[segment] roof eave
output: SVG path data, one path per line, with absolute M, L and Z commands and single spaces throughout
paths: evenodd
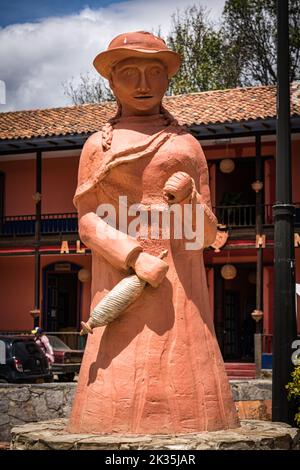
M 276 118 L 272 118 L 242 121 L 234 121 L 221 123 L 201 124 L 192 124 L 187 126 L 193 135 L 200 140 L 220 139 L 229 138 L 248 137 L 256 135 L 271 135 L 276 133 Z M 12 139 L 0 140 L 0 155 L 9 155 L 25 153 L 33 153 L 39 151 L 45 152 L 78 149 L 82 148 L 86 140 L 93 132 L 88 133 L 74 134 L 69 134 L 61 136 L 51 136 L 34 138 L 18 139 Z M 300 132 L 300 116 L 295 115 L 291 117 L 291 130 L 293 133 Z
M 188 127 L 195 137 L 200 140 L 234 138 L 258 135 L 271 135 L 276 133 L 276 118 L 272 118 L 242 121 L 237 121 L 209 124 L 193 124 Z M 291 116 L 291 131 L 294 133 L 300 131 L 300 116 L 296 115 Z
M 87 139 L 92 133 L 91 131 L 90 133 L 74 134 L 59 136 L 51 136 L 34 138 L 18 139 L 12 139 L 0 140 L 0 155 L 5 155 L 27 153 L 33 153 L 39 151 L 45 152 L 54 151 L 68 150 L 82 148 L 82 147 Z

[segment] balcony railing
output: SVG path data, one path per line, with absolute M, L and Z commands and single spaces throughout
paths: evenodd
M 256 205 L 246 205 L 228 206 L 222 205 L 213 208 L 220 224 L 235 228 L 246 227 L 255 227 Z M 56 214 L 43 214 L 41 217 L 41 231 L 42 235 L 61 234 L 76 234 L 78 231 L 78 217 L 77 213 L 60 213 Z M 34 236 L 35 230 L 35 215 L 19 215 L 15 216 L 8 216 L 4 217 L 0 226 L 0 237 Z M 263 225 L 273 225 L 273 204 L 264 204 L 262 207 L 262 218 Z M 294 203 L 296 208 L 295 213 L 295 225 L 300 227 L 300 203 Z
M 213 208 L 214 212 L 216 215 L 220 224 L 223 224 L 229 227 L 254 227 L 256 222 L 256 205 L 238 205 L 228 206 L 222 205 L 224 206 L 217 206 Z M 273 215 L 273 204 L 263 204 L 261 209 L 262 217 L 262 221 L 263 225 L 267 226 L 271 226 L 274 222 Z M 295 215 L 294 222 L 296 226 L 300 226 L 300 203 L 294 203 L 295 207 Z
M 255 205 L 224 206 L 217 206 L 213 208 L 219 223 L 225 225 L 229 227 L 247 227 L 255 225 Z
M 78 233 L 78 218 L 77 213 L 61 213 L 59 214 L 43 214 L 41 217 L 41 234 L 46 235 L 65 233 Z M 10 216 L 4 217 L 2 224 L 0 227 L 0 236 L 4 237 L 27 236 L 32 236 L 35 232 L 35 222 L 36 218 L 35 215 L 19 215 L 17 216 Z

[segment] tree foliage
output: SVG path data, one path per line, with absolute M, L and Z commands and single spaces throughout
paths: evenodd
M 171 79 L 169 90 L 169 94 L 179 94 L 219 89 L 232 88 L 239 86 L 264 85 L 276 84 L 277 79 L 276 60 L 277 27 L 276 8 L 277 0 L 226 0 L 220 24 L 215 26 L 208 18 L 208 11 L 200 5 L 194 5 L 182 11 L 177 11 L 172 17 L 171 31 L 165 40 L 171 49 L 181 54 L 183 61 L 182 66 L 176 76 Z M 112 94 L 101 78 L 93 80 L 88 73 L 80 76 L 81 81 L 77 85 L 72 81 L 64 84 L 65 93 L 74 104 L 91 103 L 114 99 Z M 289 30 L 290 46 L 290 75 L 291 81 L 300 79 L 300 0 L 289 0 L 289 18 L 290 26 Z
M 277 24 L 276 13 L 276 0 L 226 0 L 220 26 L 216 27 L 207 19 L 207 11 L 200 6 L 195 5 L 182 12 L 177 12 L 172 18 L 172 29 L 167 39 L 169 46 L 183 56 L 182 70 L 172 80 L 170 86 L 170 92 L 174 94 L 253 85 L 257 84 L 264 85 L 275 84 L 277 80 L 276 61 Z M 290 76 L 292 81 L 300 78 L 300 0 L 289 0 L 290 40 Z
M 226 40 L 231 42 L 235 49 L 236 57 L 240 60 L 241 66 L 241 80 L 242 84 L 247 85 L 259 84 L 264 85 L 275 84 L 277 81 L 277 35 L 276 0 L 227 0 L 225 4 L 223 15 L 223 33 Z M 291 82 L 300 78 L 300 63 L 299 59 L 300 43 L 300 0 L 289 0 L 289 29 L 290 51 L 290 76 Z
M 207 10 L 201 6 L 193 6 L 188 8 L 183 12 L 177 11 L 172 18 L 172 29 L 167 39 L 167 43 L 171 49 L 179 53 L 183 57 L 183 62 L 180 70 L 170 83 L 170 92 L 175 94 L 232 87 L 239 85 L 239 69 L 238 64 L 231 62 L 232 53 L 231 48 L 233 46 L 225 41 L 221 30 L 216 30 L 213 26 L 207 19 Z M 224 69 L 225 62 L 227 64 Z
M 72 104 L 77 105 L 88 103 L 96 103 L 106 101 L 110 101 L 114 100 L 114 97 L 109 89 L 101 78 L 91 78 L 88 72 L 85 74 L 81 74 L 79 84 L 75 84 L 74 78 L 68 82 L 63 83 L 64 94 L 71 99 Z
M 288 394 L 288 399 L 291 400 L 295 400 L 296 403 L 298 407 L 298 411 L 295 415 L 295 422 L 299 428 L 300 426 L 300 365 L 297 365 L 291 375 L 292 380 L 286 386 L 286 387 Z

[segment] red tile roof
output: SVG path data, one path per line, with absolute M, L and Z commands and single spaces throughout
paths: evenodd
M 163 104 L 178 120 L 182 125 L 226 123 L 271 118 L 276 118 L 276 86 L 258 86 L 257 87 L 239 88 L 196 93 L 166 97 Z M 89 104 L 56 108 L 0 113 L 0 140 L 69 135 L 90 133 L 99 130 L 108 119 L 114 115 L 116 108 L 115 103 L 107 102 L 98 104 Z M 291 114 L 300 116 L 300 83 L 294 82 L 291 87 Z

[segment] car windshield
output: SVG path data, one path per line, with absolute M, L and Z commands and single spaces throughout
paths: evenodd
M 64 343 L 61 339 L 56 336 L 53 336 L 49 335 L 48 338 L 51 345 L 54 350 L 70 350 L 69 346 Z
M 42 354 L 40 349 L 37 344 L 36 345 L 34 341 L 14 341 L 12 347 L 12 355 L 23 361 L 27 359 L 29 355 L 30 356 L 35 356 L 39 357 Z

